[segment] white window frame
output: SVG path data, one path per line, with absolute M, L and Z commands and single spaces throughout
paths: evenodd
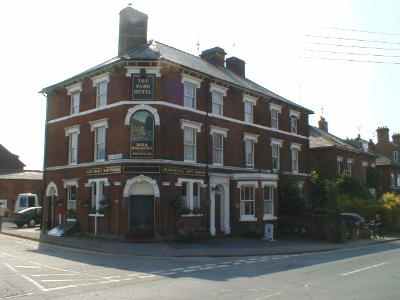
M 181 187 L 183 186 L 187 187 L 185 192 L 186 198 L 181 200 L 184 202 L 186 208 L 192 211 L 195 209 L 201 209 L 201 189 L 204 185 L 204 181 L 203 180 L 184 178 L 178 178 L 178 180 L 175 186 Z M 195 198 L 194 192 L 195 184 L 197 184 L 197 201 Z
M 270 108 L 271 124 L 271 128 L 278 129 L 279 129 L 279 115 L 281 114 L 282 110 L 282 106 L 272 103 L 270 103 Z
M 107 156 L 107 137 L 108 119 L 106 118 L 94 121 L 89 122 L 91 127 L 91 131 L 94 132 L 94 161 L 98 162 L 101 161 L 105 161 Z M 104 129 L 104 143 L 103 141 L 104 147 L 104 158 L 98 158 L 98 145 L 99 147 L 98 138 L 98 130 L 100 129 Z
M 352 175 L 353 163 L 353 159 L 347 159 L 346 162 L 345 175 L 349 177 L 353 176 Z
M 400 187 L 400 174 L 397 174 L 397 187 Z
M 218 166 L 223 166 L 224 164 L 224 144 L 225 140 L 224 140 L 228 135 L 229 129 L 219 127 L 211 125 L 210 128 L 210 133 L 209 133 L 212 138 L 212 149 L 213 157 L 212 155 L 213 165 Z M 217 162 L 215 158 L 215 151 L 219 149 L 216 149 L 215 148 L 214 140 L 216 136 L 217 136 L 221 137 L 222 141 L 221 148 L 218 150 L 220 150 L 221 156 L 221 161 Z
M 254 168 L 255 166 L 255 145 L 258 141 L 258 135 L 250 133 L 244 133 L 243 142 L 244 140 L 244 148 L 245 162 L 245 166 L 248 168 Z M 251 153 L 248 153 L 248 146 L 251 146 Z M 249 154 L 251 154 L 251 158 L 250 156 Z M 250 157 L 250 161 L 249 159 Z
M 79 187 L 77 183 L 71 183 L 73 182 L 69 183 L 66 183 L 65 186 L 67 194 L 67 206 L 66 208 L 67 212 L 67 216 L 69 210 L 75 210 L 76 215 L 77 213 L 78 191 L 78 187 Z M 71 188 L 75 188 L 76 190 L 75 195 L 75 199 L 71 199 Z M 76 221 L 76 218 L 67 218 L 67 221 Z
M 184 89 L 184 107 L 187 107 L 195 110 L 197 107 L 197 90 L 196 85 L 195 85 L 191 82 L 186 81 L 183 83 Z M 189 91 L 192 93 L 189 99 Z
M 291 133 L 299 134 L 298 133 L 298 127 L 299 119 L 295 116 L 290 116 L 290 129 Z
M 197 122 L 186 120 L 181 119 L 181 128 L 183 131 L 183 146 L 184 150 L 183 153 L 183 157 L 185 162 L 197 162 L 197 133 L 201 132 L 201 130 L 202 124 Z M 187 144 L 185 140 L 185 132 L 189 132 L 186 130 L 191 130 L 193 135 L 193 143 L 191 144 Z M 187 159 L 186 156 L 186 151 L 189 147 L 193 149 L 193 160 L 191 159 Z
M 82 84 L 83 83 L 80 82 L 76 83 L 67 87 L 66 86 L 67 93 L 70 97 L 70 113 L 71 115 L 78 114 L 80 111 L 80 94 L 82 91 Z M 74 97 L 77 96 L 77 98 Z
M 276 219 L 275 212 L 275 200 L 277 196 L 277 183 L 275 182 L 262 182 L 263 194 L 263 213 L 264 215 L 263 220 L 272 220 Z M 272 212 L 273 213 L 266 213 L 266 205 L 271 204 Z M 269 189 L 268 193 L 270 198 L 266 199 L 265 196 L 265 189 L 267 188 Z
M 186 107 L 196 110 L 197 108 L 197 91 L 201 86 L 202 79 L 192 76 L 188 74 L 182 73 L 182 79 L 181 81 L 183 85 L 183 106 Z M 193 88 L 193 97 L 191 105 L 186 105 L 186 89 L 189 87 Z
M 299 173 L 300 167 L 300 157 L 301 145 L 299 144 L 294 143 L 292 144 L 291 145 L 291 168 L 293 173 Z
M 258 183 L 256 182 L 238 182 L 237 186 L 240 190 L 240 221 L 251 222 L 257 221 L 256 212 L 256 190 L 258 187 Z M 251 196 L 249 199 L 244 199 L 246 195 L 246 189 L 252 189 L 248 192 L 250 197 L 250 191 L 252 191 Z M 250 204 L 250 210 L 252 210 L 252 214 L 246 214 L 246 206 Z
M 68 136 L 68 164 L 70 165 L 74 165 L 78 164 L 79 148 L 79 139 L 80 129 L 79 125 L 78 125 L 67 128 L 65 128 L 65 134 L 67 138 Z M 74 138 L 76 141 L 76 147 L 73 149 L 72 147 L 74 142 Z
M 224 95 L 220 92 L 216 91 L 212 91 L 211 93 L 212 97 L 212 114 L 223 116 L 223 109 Z
M 391 180 L 390 185 L 392 186 L 390 187 L 395 187 L 396 185 L 395 173 L 394 175 L 393 171 L 390 176 Z
M 399 151 L 395 150 L 394 152 L 393 150 L 393 159 L 395 162 L 399 162 L 400 160 L 400 156 L 399 158 L 400 154 L 399 156 Z
M 223 166 L 224 162 L 224 136 L 220 134 L 216 133 L 215 132 L 212 136 L 212 145 L 213 161 L 213 165 L 218 165 Z
M 274 172 L 278 172 L 281 168 L 281 155 L 280 150 L 283 144 L 283 140 L 275 139 L 271 139 L 271 159 L 272 157 L 271 163 L 272 161 L 271 167 L 273 171 Z M 274 169 L 274 162 L 276 159 L 276 165 Z
M 243 96 L 244 110 L 244 122 L 252 124 L 254 123 L 254 107 L 256 106 L 257 102 L 257 98 L 247 94 L 244 94 Z
M 91 78 L 92 80 L 93 85 L 96 89 L 96 107 L 102 107 L 107 106 L 108 100 L 108 86 L 110 79 L 110 75 L 108 72 L 106 73 L 95 76 Z M 105 88 L 104 94 L 101 94 L 101 88 L 102 84 Z
M 89 216 L 92 216 L 101 217 L 105 215 L 103 214 L 98 213 L 101 207 L 101 201 L 105 199 L 105 197 L 104 188 L 110 186 L 110 184 L 108 178 L 98 178 L 94 179 L 89 179 L 87 184 L 85 186 L 91 188 L 91 209 L 95 208 L 95 213 L 89 213 Z

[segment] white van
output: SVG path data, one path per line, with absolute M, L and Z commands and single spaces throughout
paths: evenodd
M 28 193 L 18 194 L 15 204 L 15 207 L 14 212 L 17 212 L 23 209 L 25 209 L 31 207 L 35 207 L 39 206 L 39 202 L 38 197 L 36 194 Z

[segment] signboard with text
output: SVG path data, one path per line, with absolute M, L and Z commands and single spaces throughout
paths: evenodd
M 154 98 L 155 82 L 155 75 L 153 74 L 146 74 L 144 70 L 141 74 L 132 74 L 133 78 L 132 82 L 133 82 L 132 90 L 133 98 L 136 99 L 142 99 L 149 100 Z

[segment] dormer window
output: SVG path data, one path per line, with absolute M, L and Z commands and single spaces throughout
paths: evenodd
M 275 129 L 279 129 L 279 116 L 281 112 L 282 108 L 281 106 L 273 103 L 270 104 L 271 122 L 271 127 Z
M 102 107 L 107 105 L 108 89 L 109 78 L 109 73 L 105 73 L 107 74 L 103 74 L 93 77 L 92 79 L 93 85 L 96 89 L 96 107 Z
M 200 88 L 202 80 L 199 78 L 191 76 L 187 74 L 182 74 L 183 94 L 184 98 L 183 101 L 183 105 L 188 108 L 195 109 L 197 109 L 197 89 Z
M 65 89 L 67 89 L 67 93 L 70 97 L 70 114 L 73 115 L 79 113 L 80 109 L 80 94 L 82 90 L 82 84 L 80 83 L 76 83 L 76 84 L 69 86 Z
M 254 97 L 249 95 L 244 95 L 243 99 L 244 105 L 244 121 L 247 123 L 254 123 L 254 107 L 256 104 L 257 100 L 258 99 Z
M 300 112 L 292 110 L 290 110 L 290 132 L 293 133 L 298 134 L 298 124 L 300 117 Z
M 227 88 L 213 83 L 210 86 L 210 91 L 212 99 L 212 105 L 211 109 L 213 114 L 222 116 L 223 114 L 223 99 L 226 95 L 227 93 Z

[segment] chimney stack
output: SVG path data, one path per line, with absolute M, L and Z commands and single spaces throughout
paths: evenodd
M 245 61 L 242 60 L 236 57 L 231 57 L 226 60 L 226 68 L 228 69 L 237 75 L 241 77 L 245 78 Z
M 147 44 L 147 32 L 148 16 L 140 11 L 133 9 L 130 5 L 120 12 L 119 37 L 119 41 L 118 56 L 122 56 L 131 50 L 143 45 Z
M 392 137 L 393 143 L 395 143 L 395 144 L 400 146 L 400 133 L 395 133 L 397 134 L 393 134 Z
M 321 116 L 320 121 L 319 119 L 318 125 L 319 129 L 323 130 L 327 132 L 328 132 L 328 123 L 325 118 Z
M 200 56 L 203 59 L 216 66 L 223 67 L 225 66 L 225 57 L 226 53 L 223 48 L 217 47 L 216 47 L 206 50 L 203 51 Z
M 378 144 L 384 143 L 382 144 L 389 143 L 389 131 L 388 127 L 378 127 L 377 132 L 377 136 Z

